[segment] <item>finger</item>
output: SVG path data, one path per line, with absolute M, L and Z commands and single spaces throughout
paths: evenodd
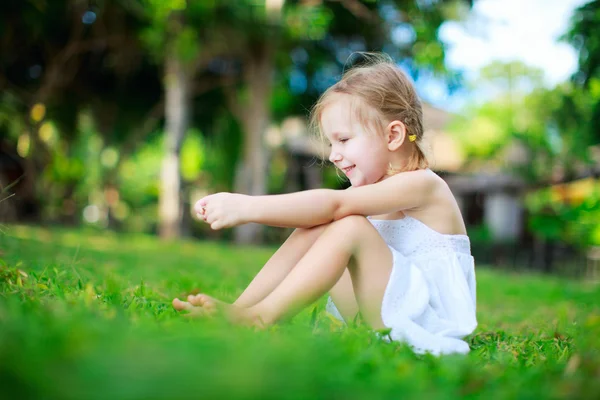
M 206 218 L 207 216 L 206 214 L 196 213 L 196 218 L 199 220 L 206 222 Z
M 206 206 L 213 195 L 209 195 L 200 199 L 197 203 L 201 206 Z
M 210 195 L 202 198 L 195 203 L 194 208 L 196 212 L 200 213 L 202 209 L 206 209 L 209 199 L 211 197 Z
M 201 199 L 194 204 L 194 211 L 199 214 L 201 213 L 201 211 L 205 206 L 205 205 L 201 203 Z
M 194 210 L 196 213 L 201 215 L 206 214 L 206 207 L 208 207 L 204 205 L 200 205 L 196 204 L 194 208 Z

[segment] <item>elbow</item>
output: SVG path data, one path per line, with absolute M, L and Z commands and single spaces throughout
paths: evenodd
M 340 193 L 339 191 L 335 191 L 334 200 L 332 205 L 331 222 L 337 221 L 351 214 L 350 213 L 347 207 L 345 207 L 344 203 L 341 198 Z

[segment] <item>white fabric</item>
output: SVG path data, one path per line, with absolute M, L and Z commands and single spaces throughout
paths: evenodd
M 435 231 L 416 219 L 407 216 L 398 220 L 377 220 L 369 219 L 388 245 L 393 255 L 393 269 L 384 295 L 381 312 L 384 324 L 391 329 L 390 338 L 408 343 L 418 353 L 429 352 L 433 354 L 465 353 L 469 352 L 469 345 L 461 338 L 473 332 L 477 325 L 476 316 L 476 295 L 474 261 L 470 253 L 470 241 L 466 235 L 446 235 Z M 327 304 L 327 310 L 337 318 L 344 321 L 330 297 Z

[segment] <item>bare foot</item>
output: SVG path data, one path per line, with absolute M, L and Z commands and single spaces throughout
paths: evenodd
M 182 301 L 177 298 L 175 298 L 172 302 L 173 307 L 178 311 L 189 311 L 186 315 L 193 316 L 202 316 L 206 315 L 206 311 L 201 308 L 202 307 L 197 307 L 193 305 L 189 302 Z M 188 296 L 188 300 L 194 296 Z
M 193 295 L 188 296 L 188 300 L 191 305 L 198 308 L 201 308 L 206 315 L 213 315 L 218 311 L 216 307 L 226 306 L 226 303 L 204 294 L 199 294 Z
M 229 304 L 214 298 L 205 294 L 199 294 L 197 295 L 188 297 L 190 305 L 195 308 L 203 310 L 203 315 L 213 315 L 218 312 L 222 312 L 230 321 L 236 324 L 256 326 L 261 328 L 265 326 L 260 316 L 248 309 Z

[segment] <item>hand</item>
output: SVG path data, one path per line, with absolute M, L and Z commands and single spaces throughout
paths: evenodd
M 196 202 L 194 208 L 199 218 L 210 224 L 211 229 L 215 230 L 232 227 L 249 222 L 246 217 L 248 206 L 248 201 L 250 196 L 239 194 L 222 192 L 207 196 Z

